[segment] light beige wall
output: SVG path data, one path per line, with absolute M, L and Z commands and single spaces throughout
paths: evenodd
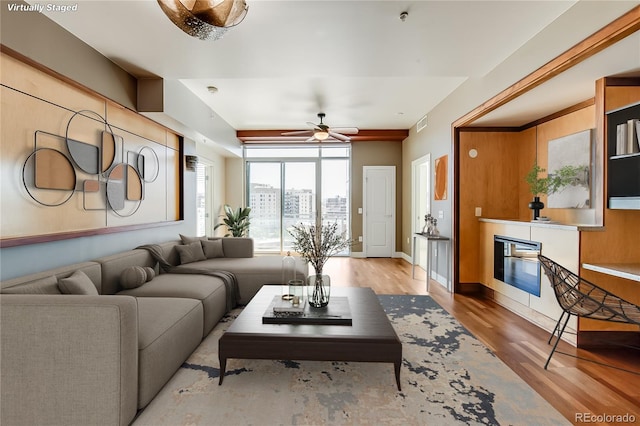
M 196 155 L 205 160 L 213 166 L 212 185 L 213 196 L 212 207 L 214 218 L 214 223 L 218 222 L 217 216 L 222 214 L 227 192 L 227 183 L 229 180 L 227 176 L 227 157 L 223 156 L 215 149 L 209 145 L 200 143 L 196 145 Z M 218 230 L 224 235 L 223 229 Z M 212 230 L 207 232 L 213 232 Z
M 242 206 L 245 207 L 245 185 L 244 162 L 243 158 L 230 157 L 225 158 L 226 168 L 226 174 L 225 191 L 226 195 L 223 204 L 226 203 L 235 208 Z
M 351 194 L 351 221 L 352 237 L 357 241 L 358 237 L 363 235 L 363 226 L 362 215 L 358 213 L 358 208 L 363 208 L 363 166 L 396 166 L 396 246 L 394 251 L 402 251 L 402 237 L 403 199 L 402 185 L 403 163 L 402 144 L 398 142 L 389 142 L 385 141 L 375 142 L 352 142 Z M 363 252 L 362 243 L 356 242 L 352 248 L 352 252 Z

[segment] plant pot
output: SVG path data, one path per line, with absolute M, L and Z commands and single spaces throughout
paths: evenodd
M 307 289 L 307 300 L 310 306 L 314 308 L 321 308 L 328 305 L 330 296 L 330 279 L 329 275 L 317 274 L 308 276 Z
M 537 220 L 540 214 L 540 210 L 544 208 L 544 203 L 541 202 L 539 197 L 535 196 L 533 201 L 529 203 L 528 207 L 533 210 L 533 220 Z

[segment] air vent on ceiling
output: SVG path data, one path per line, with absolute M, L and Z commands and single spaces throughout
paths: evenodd
M 427 126 L 427 115 L 425 115 L 418 121 L 416 125 L 417 129 L 417 132 L 419 132 Z

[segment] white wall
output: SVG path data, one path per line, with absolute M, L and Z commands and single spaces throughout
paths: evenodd
M 583 1 L 578 2 L 564 14 L 524 45 L 504 62 L 484 76 L 468 80 L 432 110 L 428 112 L 428 126 L 417 134 L 415 126 L 410 130 L 410 135 L 403 143 L 403 174 L 402 178 L 403 190 L 403 252 L 410 253 L 411 247 L 407 240 L 411 234 L 411 162 L 424 155 L 431 153 L 432 169 L 434 160 L 445 154 L 449 155 L 449 182 L 448 199 L 444 201 L 432 201 L 432 213 L 437 217 L 438 211 L 443 211 L 444 219 L 438 219 L 438 227 L 442 235 L 453 236 L 453 203 L 454 195 L 453 180 L 452 123 L 464 115 L 548 62 L 637 5 L 637 1 Z

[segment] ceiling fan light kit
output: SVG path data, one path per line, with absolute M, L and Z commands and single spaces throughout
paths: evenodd
M 248 7 L 245 0 L 157 0 L 160 7 L 166 15 L 176 26 L 189 35 L 204 40 L 218 40 L 226 33 L 228 29 L 237 25 L 243 21 L 248 11 Z
M 328 140 L 330 137 L 343 142 L 349 142 L 352 140 L 344 134 L 357 134 L 359 130 L 355 127 L 347 128 L 331 128 L 323 122 L 325 115 L 323 112 L 317 114 L 320 120 L 319 124 L 308 122 L 306 123 L 313 128 L 309 130 L 286 132 L 282 133 L 282 136 L 300 136 L 307 135 L 312 136 L 306 142 L 320 141 L 320 142 Z

